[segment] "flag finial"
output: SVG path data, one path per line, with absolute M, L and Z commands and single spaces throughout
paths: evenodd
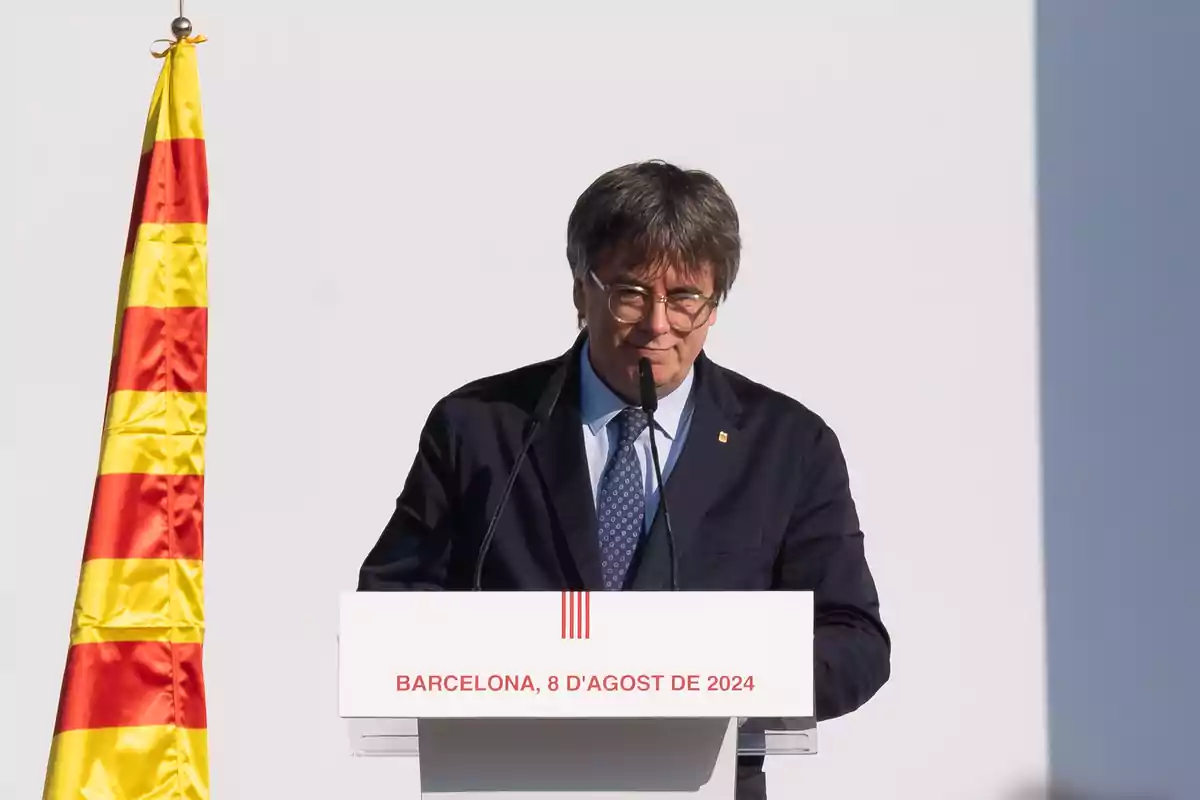
M 184 16 L 184 4 L 183 0 L 179 0 L 178 7 L 178 16 L 171 22 L 171 30 L 177 41 L 181 41 L 187 39 L 192 33 L 193 27 L 191 22 L 188 18 Z
M 176 39 L 180 41 L 186 39 L 191 35 L 193 27 L 191 21 L 185 17 L 181 16 L 174 19 L 171 24 L 171 30 Z

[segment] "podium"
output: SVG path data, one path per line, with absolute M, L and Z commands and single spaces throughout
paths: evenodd
M 338 640 L 339 707 L 353 755 L 419 758 L 422 800 L 733 800 L 738 756 L 798 756 L 816 753 L 813 684 L 813 604 L 810 592 L 422 592 L 343 593 Z

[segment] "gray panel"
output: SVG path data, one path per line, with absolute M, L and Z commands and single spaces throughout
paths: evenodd
M 1051 770 L 1062 797 L 1192 799 L 1200 797 L 1194 722 L 1199 716 L 1200 611 L 1200 211 L 1200 2 L 1163 0 L 1145 3 L 1104 0 L 1061 0 L 1040 4 L 1038 57 L 1045 524 Z

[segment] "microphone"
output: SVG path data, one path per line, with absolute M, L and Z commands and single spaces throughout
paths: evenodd
M 670 562 L 670 574 L 671 588 L 674 592 L 679 590 L 677 579 L 678 568 L 674 536 L 667 503 L 666 488 L 662 475 L 654 428 L 654 413 L 659 405 L 650 362 L 644 357 L 638 361 L 641 406 L 648 416 L 652 459 L 659 491 L 659 499 L 662 509 L 666 532 Z
M 496 527 L 514 486 L 517 476 L 538 431 L 549 419 L 557 403 L 566 379 L 570 363 L 575 349 L 564 358 L 562 363 L 552 376 L 534 411 L 529 428 L 522 441 L 518 454 L 510 471 L 501 497 L 491 517 L 475 560 L 472 590 L 478 592 L 481 588 L 482 568 L 495 536 Z

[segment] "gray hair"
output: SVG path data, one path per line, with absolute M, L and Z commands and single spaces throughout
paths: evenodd
M 683 169 L 658 159 L 620 166 L 600 176 L 579 197 L 568 221 L 566 256 L 574 277 L 581 278 L 604 258 L 618 251 L 629 266 L 674 266 L 689 274 L 699 273 L 706 265 L 712 268 L 716 300 L 725 299 L 735 280 L 740 262 L 741 241 L 738 215 L 733 202 L 718 180 L 704 171 Z

